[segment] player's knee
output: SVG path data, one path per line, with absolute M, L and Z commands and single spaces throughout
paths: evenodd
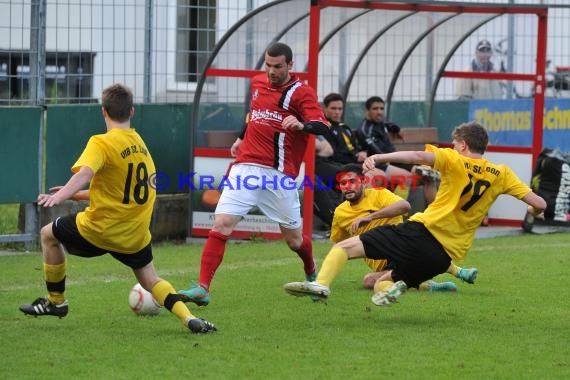
M 42 244 L 59 244 L 57 240 L 55 238 L 52 231 L 52 223 L 49 223 L 49 224 L 41 228 L 40 232 L 40 236 Z
M 366 289 L 373 289 L 375 283 L 377 279 L 377 276 L 375 276 L 375 273 L 367 273 L 363 278 L 363 287 Z
M 212 228 L 212 230 L 224 235 L 228 236 L 232 233 L 235 226 L 237 224 L 232 217 L 228 217 L 224 215 L 216 215 Z
M 219 225 L 215 225 L 212 227 L 212 231 L 214 231 L 222 235 L 229 236 L 233 232 L 233 228 L 227 226 Z

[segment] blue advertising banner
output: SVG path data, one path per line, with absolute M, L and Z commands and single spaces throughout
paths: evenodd
M 493 145 L 520 146 L 530 147 L 532 143 L 532 129 L 534 117 L 533 99 L 514 99 L 512 100 L 475 100 L 470 102 L 469 109 L 469 120 L 476 120 L 487 128 L 489 135 L 489 143 Z M 548 98 L 545 102 L 545 107 L 543 121 L 543 147 L 557 148 L 564 152 L 570 152 L 570 99 Z

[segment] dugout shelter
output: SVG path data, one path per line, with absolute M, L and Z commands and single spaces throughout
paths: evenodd
M 466 78 L 504 81 L 509 89 L 515 82 L 529 82 L 534 90 L 532 98 L 526 100 L 532 110 L 529 124 L 530 142 L 511 145 L 498 140 L 490 146 L 487 155 L 491 161 L 508 163 L 524 181 L 529 182 L 533 164 L 542 149 L 548 7 L 535 5 L 481 4 L 456 2 L 331 0 L 278 0 L 256 8 L 241 19 L 219 40 L 205 66 L 196 88 L 191 121 L 190 172 L 223 175 L 231 159 L 228 147 L 242 127 L 249 100 L 249 78 L 264 71 L 264 50 L 271 42 L 282 41 L 291 46 L 294 54 L 294 72 L 316 89 L 320 99 L 330 92 L 339 92 L 346 98 L 345 121 L 359 112 L 351 109 L 351 104 L 363 103 L 368 96 L 379 95 L 386 100 L 386 119 L 396 121 L 400 118 L 408 118 L 412 127 L 437 128 L 440 142 L 445 143 L 453 127 L 451 114 L 456 111 L 451 93 L 454 81 Z M 457 58 L 460 51 L 470 49 L 474 36 L 491 24 L 503 26 L 511 44 L 524 46 L 526 56 L 525 63 L 517 66 L 513 56 L 508 57 L 508 70 L 490 73 L 476 73 L 463 70 L 464 63 Z M 258 234 L 267 238 L 279 238 L 279 229 L 260 216 L 253 215 L 235 228 L 234 237 L 249 237 Z M 200 203 L 196 196 L 190 196 L 188 236 L 204 236 L 211 226 L 211 211 L 198 209 Z M 520 224 L 525 212 L 519 206 L 507 199 L 499 199 L 490 217 L 505 224 Z M 303 197 L 304 233 L 311 234 L 313 223 L 313 191 L 305 187 Z M 314 140 L 311 140 L 304 159 L 304 174 L 312 178 L 314 171 Z M 524 36 L 515 34 L 514 25 L 526 24 Z M 501 101 L 517 101 L 508 94 Z

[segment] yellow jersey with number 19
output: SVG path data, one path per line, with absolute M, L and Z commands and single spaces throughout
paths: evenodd
M 78 213 L 76 221 L 79 232 L 87 241 L 100 248 L 121 253 L 136 253 L 151 242 L 151 234 L 149 228 L 156 195 L 154 187 L 149 185 L 149 177 L 155 173 L 155 166 L 148 149 L 139 134 L 133 129 L 127 130 L 114 128 L 104 134 L 92 136 L 81 155 L 71 169 L 75 174 L 82 166 L 86 166 L 95 172 L 90 184 L 90 205 L 82 212 Z
M 471 245 L 478 227 L 493 203 L 499 195 L 505 194 L 521 199 L 532 191 L 508 166 L 494 164 L 482 158 L 476 159 L 467 157 L 450 148 L 440 148 L 427 144 L 425 151 L 435 153 L 435 160 L 434 169 L 441 172 L 441 183 L 435 199 L 424 212 L 414 214 L 410 219 L 424 224 L 429 231 L 442 245 L 448 254 L 454 261 L 461 262 L 465 257 Z

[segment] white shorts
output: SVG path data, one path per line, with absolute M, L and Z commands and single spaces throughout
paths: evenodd
M 301 227 L 300 203 L 295 179 L 272 168 L 246 164 L 237 164 L 232 166 L 214 214 L 224 214 L 245 217 L 255 206 L 265 215 L 283 227 L 289 229 L 297 229 Z

